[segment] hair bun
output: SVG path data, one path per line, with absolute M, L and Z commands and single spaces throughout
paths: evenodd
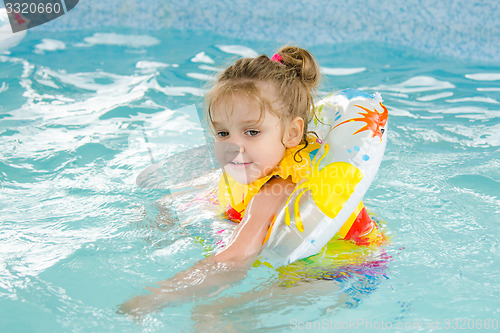
M 281 62 L 282 63 L 291 69 L 295 71 L 297 76 L 307 85 L 311 88 L 316 87 L 319 81 L 320 74 L 319 67 L 311 53 L 301 48 L 293 46 L 284 46 L 276 53 L 282 57 Z

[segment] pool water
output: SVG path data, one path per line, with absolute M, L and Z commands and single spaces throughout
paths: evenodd
M 87 30 L 68 33 L 29 32 L 21 44 L 0 56 L 0 332 L 44 332 L 67 331 L 85 332 L 186 331 L 277 331 L 316 329 L 358 331 L 426 331 L 433 329 L 483 328 L 493 331 L 500 319 L 498 278 L 500 274 L 500 67 L 417 53 L 411 49 L 378 43 L 336 44 L 309 47 L 323 68 L 324 78 L 319 94 L 350 87 L 381 93 L 390 115 L 388 145 L 378 176 L 364 198 L 366 206 L 391 239 L 379 249 L 344 248 L 349 255 L 322 267 L 309 268 L 304 260 L 283 273 L 261 265 L 252 268 L 244 280 L 218 294 L 169 305 L 137 322 L 115 312 L 120 304 L 143 292 L 145 285 L 168 278 L 201 259 L 217 245 L 214 231 L 228 226 L 208 207 L 185 205 L 176 222 L 171 208 L 193 201 L 197 191 L 171 198 L 165 189 L 146 189 L 136 186 L 136 177 L 154 162 L 177 167 L 171 157 L 204 142 L 203 132 L 196 115 L 212 76 L 240 56 L 271 55 L 280 45 L 261 41 L 237 40 L 206 33 L 198 34 L 167 30 L 142 34 L 126 30 L 109 33 Z M 205 156 L 199 155 L 185 165 L 194 174 L 206 173 Z

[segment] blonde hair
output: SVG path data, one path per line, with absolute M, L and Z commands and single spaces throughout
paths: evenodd
M 319 68 L 312 54 L 302 48 L 291 46 L 284 46 L 278 50 L 277 55 L 272 61 L 267 55 L 261 55 L 255 58 L 246 58 L 240 59 L 226 69 L 218 78 L 215 84 L 206 96 L 205 103 L 205 117 L 212 125 L 212 107 L 227 98 L 232 96 L 236 93 L 240 93 L 248 97 L 254 98 L 260 104 L 261 118 L 266 110 L 278 116 L 284 123 L 297 117 L 301 117 L 304 121 L 304 130 L 301 143 L 307 144 L 307 126 L 314 116 L 314 103 L 312 94 L 318 84 L 320 75 Z M 279 109 L 272 109 L 273 101 L 266 100 L 262 95 L 257 84 L 269 82 L 274 86 L 278 95 Z

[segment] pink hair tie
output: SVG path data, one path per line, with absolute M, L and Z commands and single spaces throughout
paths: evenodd
M 283 60 L 282 56 L 276 53 L 277 54 L 274 54 L 270 60 L 272 61 L 276 61 L 277 62 L 282 63 L 282 58 Z

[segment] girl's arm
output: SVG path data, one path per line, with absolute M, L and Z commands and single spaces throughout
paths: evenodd
M 290 179 L 272 178 L 261 189 L 250 202 L 246 210 L 242 221 L 235 230 L 230 243 L 225 249 L 200 261 L 188 269 L 178 273 L 169 280 L 156 283 L 156 286 L 147 288 L 152 294 L 138 296 L 120 306 L 120 312 L 137 316 L 148 313 L 160 308 L 167 303 L 180 300 L 184 298 L 215 292 L 227 287 L 233 282 L 240 280 L 246 276 L 246 271 L 255 260 L 262 248 L 262 244 L 274 216 L 296 186 Z

